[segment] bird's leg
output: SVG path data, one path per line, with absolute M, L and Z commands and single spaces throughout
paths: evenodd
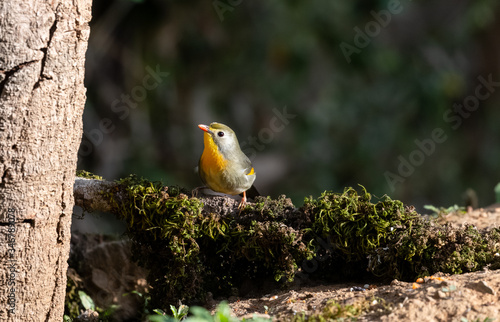
M 192 190 L 192 197 L 198 197 L 199 191 L 200 190 L 207 188 L 206 186 L 199 186 L 201 187 L 197 187 Z
M 238 208 L 240 211 L 241 212 L 244 207 L 245 207 L 247 199 L 246 196 L 246 190 L 245 192 L 244 190 L 242 199 L 241 201 L 238 207 Z

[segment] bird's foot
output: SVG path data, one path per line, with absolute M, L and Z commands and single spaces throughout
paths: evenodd
M 205 186 L 199 186 L 201 187 L 197 187 L 192 190 L 191 198 L 192 197 L 198 197 L 199 193 L 200 190 L 208 188 Z
M 238 206 L 239 213 L 241 213 L 241 212 L 245 207 L 247 203 L 246 192 L 243 192 L 243 196 L 241 201 Z

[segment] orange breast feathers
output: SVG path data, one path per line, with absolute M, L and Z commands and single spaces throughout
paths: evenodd
M 204 150 L 201 157 L 200 162 L 200 166 L 206 174 L 213 172 L 219 172 L 223 170 L 226 166 L 227 162 L 219 151 L 218 148 L 210 134 L 204 132 Z

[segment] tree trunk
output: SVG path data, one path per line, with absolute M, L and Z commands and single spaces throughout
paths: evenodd
M 82 134 L 82 116 L 85 99 L 84 76 L 84 61 L 89 33 L 88 21 L 91 15 L 91 0 L 0 0 L 0 238 L 0 321 L 61 321 L 63 316 L 66 281 L 67 260 L 69 255 L 71 214 L 74 202 L 73 189 L 77 160 L 77 154 Z

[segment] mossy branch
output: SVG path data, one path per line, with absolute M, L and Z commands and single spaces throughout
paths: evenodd
M 219 196 L 196 198 L 179 188 L 131 176 L 112 183 L 95 179 L 77 179 L 75 186 L 75 203 L 85 209 L 111 212 L 128 224 L 128 236 L 132 239 L 134 258 L 149 271 L 148 279 L 152 286 L 152 305 L 164 308 L 178 300 L 203 301 L 206 292 L 226 295 L 245 285 L 261 286 L 269 282 L 283 284 L 306 279 L 336 280 L 350 278 L 359 278 L 368 274 L 372 277 L 410 279 L 439 272 L 458 273 L 479 270 L 486 266 L 493 268 L 500 267 L 500 230 L 495 228 L 483 233 L 470 225 L 455 229 L 450 225 L 439 225 L 423 218 L 411 207 L 385 196 L 372 204 L 372 197 L 362 186 L 360 192 L 348 187 L 342 193 L 325 192 L 317 198 L 306 198 L 302 207 L 296 208 L 285 195 L 278 198 L 258 197 L 240 213 L 235 200 Z
M 80 207 L 86 212 L 91 212 L 95 211 L 104 212 L 115 213 L 117 204 L 125 204 L 131 202 L 129 192 L 129 187 L 125 186 L 117 181 L 107 181 L 100 178 L 87 178 L 78 176 L 75 178 L 74 191 L 75 205 Z M 206 196 L 202 195 L 197 198 L 204 206 L 203 212 L 209 213 L 216 211 L 221 215 L 227 215 L 231 213 L 238 213 L 238 201 L 228 196 Z M 196 195 L 196 191 L 190 192 L 178 187 L 170 187 L 176 196 L 184 192 L 185 197 Z
M 103 195 L 103 191 L 108 191 L 118 186 L 117 182 L 111 182 L 98 179 L 91 179 L 78 177 L 75 179 L 74 190 L 75 205 L 81 207 L 87 212 L 99 211 L 102 212 L 111 212 L 113 209 L 110 200 Z M 117 194 L 117 199 L 123 199 L 126 194 Z

